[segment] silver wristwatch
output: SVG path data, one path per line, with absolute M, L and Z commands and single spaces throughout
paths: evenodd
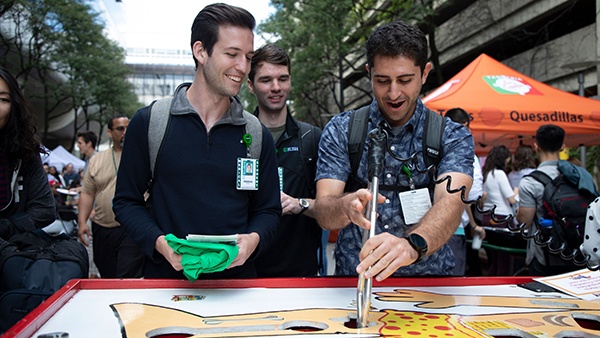
M 301 207 L 301 211 L 298 213 L 300 214 L 304 213 L 309 207 L 310 205 L 308 201 L 308 200 L 301 198 L 298 199 L 299 203 L 300 207 Z

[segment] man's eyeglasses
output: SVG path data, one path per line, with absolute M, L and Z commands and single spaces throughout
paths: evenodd
M 116 130 L 120 132 L 124 132 L 127 128 L 127 127 L 122 126 L 118 126 L 111 129 L 112 130 Z

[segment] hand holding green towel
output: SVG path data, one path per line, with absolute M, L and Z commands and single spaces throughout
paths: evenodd
M 219 243 L 214 243 L 191 241 L 178 238 L 172 234 L 167 234 L 165 238 L 170 247 L 177 253 L 182 255 L 181 261 L 184 275 L 191 281 L 195 281 L 201 273 L 209 273 L 223 271 L 229 266 L 236 257 L 238 253 L 238 249 L 237 245 L 231 245 Z

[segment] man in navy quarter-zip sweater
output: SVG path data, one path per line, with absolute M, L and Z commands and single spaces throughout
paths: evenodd
M 272 137 L 263 126 L 261 153 L 254 178 L 258 186 L 257 190 L 236 184 L 242 171 L 236 166 L 240 160 L 248 160 L 248 146 L 243 143 L 247 116 L 242 115 L 243 109 L 236 96 L 250 69 L 250 60 L 253 54 L 253 31 L 256 22 L 250 13 L 241 8 L 223 4 L 212 4 L 200 11 L 193 23 L 191 44 L 196 67 L 195 80 L 191 83 L 182 84 L 176 89 L 170 109 L 169 123 L 157 157 L 153 176 L 150 171 L 148 144 L 149 107 L 142 108 L 134 115 L 129 126 L 113 206 L 117 219 L 147 255 L 144 271 L 145 278 L 183 278 L 181 258 L 167 243 L 164 235 L 171 234 L 183 239 L 187 234 L 222 235 L 237 234 L 238 254 L 229 267 L 220 272 L 202 274 L 199 278 L 251 278 L 257 276 L 253 260 L 271 241 L 278 226 L 281 213 L 276 157 Z M 143 199 L 151 176 L 152 182 L 148 203 Z

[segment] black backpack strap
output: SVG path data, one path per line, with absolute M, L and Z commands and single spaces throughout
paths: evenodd
M 304 176 L 307 187 L 312 196 L 315 196 L 316 192 L 314 188 L 311 188 L 314 186 L 315 170 L 319 138 L 318 128 L 310 124 L 298 121 L 299 129 L 299 145 Z
M 363 151 L 367 133 L 368 118 L 370 109 L 369 104 L 351 113 L 348 128 L 348 148 L 351 170 L 349 181 L 356 180 L 357 173 Z
M 446 121 L 443 116 L 428 109 L 427 111 L 423 133 L 423 154 L 426 167 L 428 167 L 433 164 L 437 167 L 443 155 L 442 140 Z
M 314 182 L 316 171 L 316 163 L 318 155 L 318 149 L 321 132 L 319 128 L 310 124 L 298 121 L 299 129 L 299 140 L 298 144 L 299 148 L 306 187 L 311 195 L 309 197 L 314 198 L 316 195 L 316 186 Z M 324 265 L 325 249 L 320 238 L 319 240 L 318 255 L 318 271 L 325 273 L 323 270 Z
M 546 186 L 552 182 L 552 179 L 545 173 L 539 170 L 536 170 L 525 176 L 529 176 L 533 178 L 537 181 Z
M 531 177 L 542 184 L 545 187 L 551 184 L 552 180 L 547 174 L 539 170 L 534 170 L 534 171 L 523 177 Z M 549 251 L 547 247 L 544 247 L 544 248 L 543 252 L 546 263 L 546 265 L 550 265 L 550 258 Z M 539 221 L 537 214 L 537 210 L 534 217 L 534 222 L 537 224 Z

